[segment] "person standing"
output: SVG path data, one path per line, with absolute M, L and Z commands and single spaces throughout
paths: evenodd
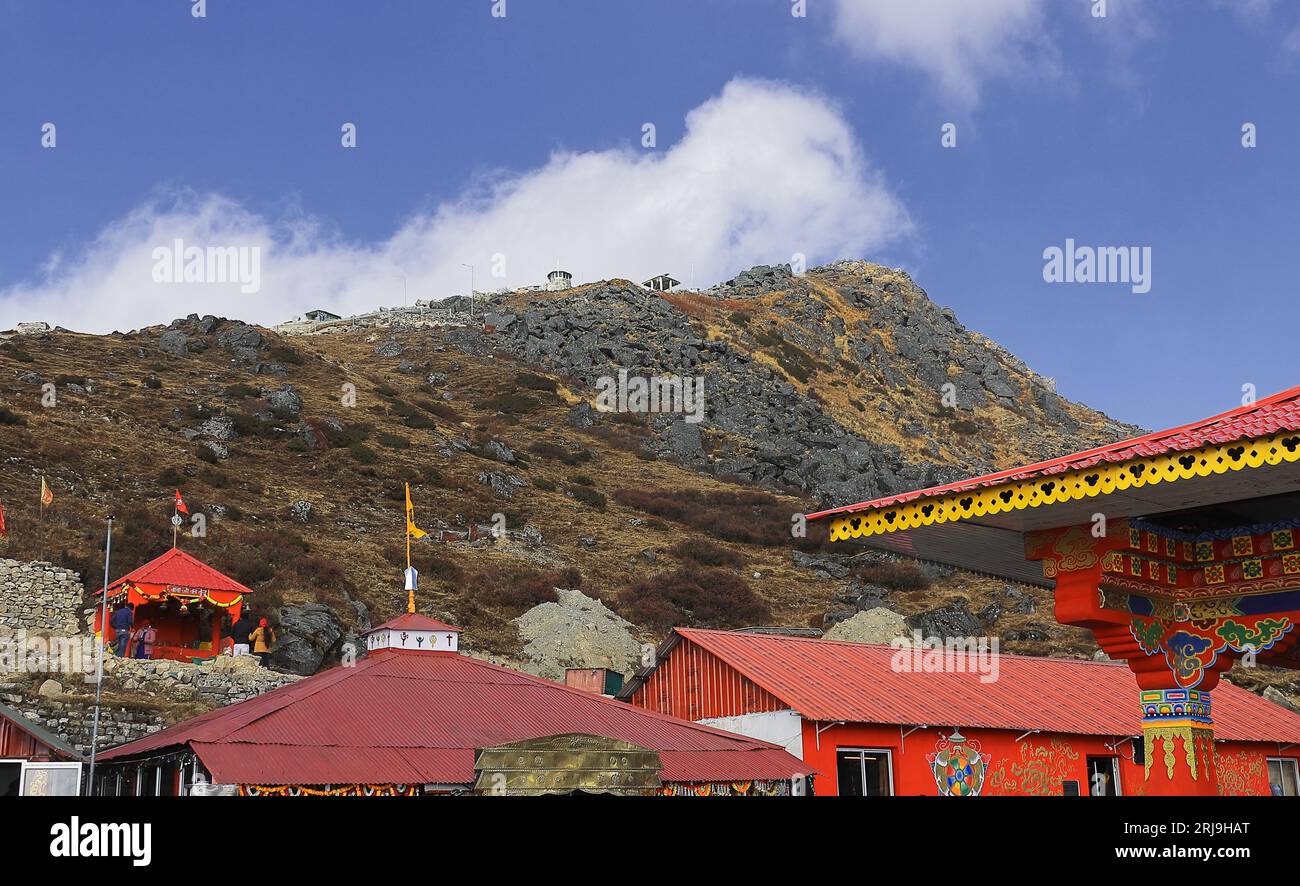
M 231 637 L 234 643 L 233 652 L 235 656 L 250 654 L 250 635 L 256 627 L 250 611 L 246 606 L 242 611 L 240 616 L 233 625 L 231 631 Z
M 152 659 L 156 637 L 156 631 L 152 626 L 150 620 L 146 618 L 142 623 L 141 627 L 137 634 L 136 643 L 136 659 Z
M 259 659 L 263 667 L 268 667 L 271 649 L 277 641 L 275 633 L 268 623 L 267 618 L 263 618 L 258 621 L 258 626 L 250 635 L 254 653 Z
M 109 623 L 114 632 L 114 654 L 118 657 L 125 657 L 130 636 L 133 620 L 133 611 L 128 605 L 120 605 L 112 614 Z

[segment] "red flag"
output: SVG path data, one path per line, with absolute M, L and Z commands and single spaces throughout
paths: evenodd
M 6 537 L 8 533 L 7 527 L 5 521 L 4 509 L 2 503 L 0 503 L 0 537 Z
M 178 489 L 175 492 L 175 508 L 177 512 L 187 515 L 189 515 L 189 511 Z

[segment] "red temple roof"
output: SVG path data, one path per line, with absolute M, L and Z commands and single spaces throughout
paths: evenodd
M 920 490 L 887 496 L 873 500 L 825 510 L 808 515 L 809 520 L 887 507 L 915 500 L 1062 473 L 1067 471 L 1084 470 L 1103 463 L 1118 463 L 1264 437 L 1281 432 L 1300 430 L 1300 385 L 1258 401 L 1190 424 L 1152 433 L 1042 462 Z
M 777 746 L 646 710 L 461 655 L 433 655 L 387 649 L 368 655 L 354 666 L 335 668 L 238 704 L 225 707 L 108 751 L 100 759 L 116 760 L 189 745 L 220 784 L 338 784 L 342 783 L 465 784 L 473 782 L 476 750 L 516 741 L 568 733 L 586 733 L 627 741 L 660 751 L 665 781 L 707 781 L 787 778 L 816 771 Z
M 999 654 L 997 681 L 982 683 L 976 671 L 910 672 L 895 670 L 891 663 L 899 652 L 895 647 L 774 635 L 677 628 L 675 634 L 707 651 L 805 717 L 813 720 L 1043 731 L 1056 733 L 1131 736 L 1142 734 L 1132 674 L 1124 664 Z M 1216 740 L 1300 743 L 1300 716 L 1224 680 L 1212 694 Z M 620 693 L 627 698 L 638 688 L 639 680 Z M 671 647 L 661 654 L 660 661 L 672 653 Z
M 205 591 L 224 591 L 239 594 L 252 594 L 254 591 L 178 548 L 172 548 L 162 555 L 130 572 L 110 584 L 112 590 L 127 582 L 136 585 L 150 585 L 186 588 Z
M 404 613 L 392 619 L 367 631 L 369 633 L 386 629 L 416 631 L 450 631 L 461 632 L 461 628 L 439 621 L 418 613 Z

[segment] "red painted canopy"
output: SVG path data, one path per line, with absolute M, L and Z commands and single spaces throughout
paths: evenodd
M 178 548 L 172 548 L 162 555 L 126 574 L 109 585 L 110 600 L 125 592 L 128 604 L 139 606 L 163 597 L 184 597 L 204 600 L 211 604 L 228 610 L 233 618 L 238 618 L 244 595 L 255 593 L 252 589 L 229 577 Z
M 873 500 L 825 510 L 808 515 L 809 520 L 888 507 L 916 500 L 1079 470 L 1085 470 L 1104 463 L 1113 464 L 1264 437 L 1281 432 L 1300 430 L 1300 385 L 1258 401 L 1190 424 L 1152 433 L 1046 461 L 925 489 L 892 495 Z

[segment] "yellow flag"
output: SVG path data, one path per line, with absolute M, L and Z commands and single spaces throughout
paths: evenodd
M 44 475 L 41 475 L 41 487 L 40 502 L 43 507 L 51 505 L 53 501 L 53 496 L 52 492 L 46 483 Z
M 414 521 L 413 507 L 410 494 L 409 483 L 406 483 L 406 514 L 407 532 L 409 536 L 419 539 L 425 537 L 426 533 L 417 527 Z

